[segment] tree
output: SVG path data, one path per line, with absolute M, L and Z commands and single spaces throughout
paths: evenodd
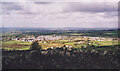
M 35 41 L 31 44 L 30 49 L 33 50 L 41 50 L 41 46 L 40 46 L 38 41 Z

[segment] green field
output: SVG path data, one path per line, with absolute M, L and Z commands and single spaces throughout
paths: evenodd
M 18 41 L 5 41 L 7 42 L 2 42 L 2 47 L 3 49 L 14 50 L 28 50 L 30 47 L 31 43 L 30 42 Z
M 61 47 L 65 45 L 68 45 L 73 47 L 74 48 L 81 48 L 82 46 L 86 47 L 86 46 L 88 47 L 84 49 L 92 49 L 92 48 L 89 44 L 89 46 L 86 44 L 77 44 L 78 42 L 71 41 L 65 40 L 56 40 L 54 41 L 47 41 L 39 42 L 39 45 L 41 45 L 42 49 L 46 49 L 52 47 Z M 14 50 L 28 50 L 29 49 L 32 42 L 17 41 L 5 41 L 7 42 L 2 42 L 2 47 L 3 49 Z M 101 49 L 99 50 L 104 49 L 109 49 L 110 47 L 109 46 L 111 46 L 115 48 L 116 46 L 114 45 L 118 45 L 118 41 L 113 41 L 115 42 L 111 41 L 93 41 L 91 42 L 96 42 L 99 44 L 94 43 L 94 45 L 93 43 L 94 47 L 100 47 L 96 49 Z M 106 48 L 107 45 L 109 47 Z M 45 42 L 47 43 L 44 43 Z
M 72 31 L 68 30 L 70 31 L 53 30 L 37 30 L 29 29 L 29 30 L 27 29 L 23 31 L 22 29 L 20 30 L 15 30 L 17 31 L 13 30 L 13 31 L 8 29 L 7 28 L 5 32 L 4 30 L 2 36 L 4 39 L 2 41 L 2 49 L 15 50 L 27 50 L 29 49 L 32 42 L 17 41 L 13 41 L 9 39 L 16 38 L 29 37 L 34 36 L 32 37 L 37 37 L 41 35 L 53 35 L 68 36 L 87 36 L 86 38 L 78 37 L 67 37 L 63 39 L 48 41 L 50 40 L 45 41 L 41 41 L 40 40 L 39 45 L 41 45 L 42 49 L 46 49 L 52 47 L 63 47 L 65 45 L 72 46 L 74 48 L 82 49 L 82 47 L 88 47 L 84 49 L 92 49 L 93 47 L 97 47 L 95 48 L 101 50 L 103 49 L 108 50 L 106 49 L 116 48 L 114 47 L 118 46 L 118 41 L 116 40 L 112 41 L 114 40 L 110 40 L 98 41 L 97 40 L 89 41 L 90 44 L 88 44 L 87 39 L 88 41 L 89 37 L 99 37 L 103 38 L 108 37 L 112 39 L 113 38 L 118 38 L 119 33 L 118 32 L 120 31 L 114 30 L 76 30 Z M 84 43 L 80 44 L 77 43 L 81 41 L 84 41 Z M 12 33 L 14 32 L 19 32 L 17 33 Z M 75 40 L 80 40 L 78 41 Z

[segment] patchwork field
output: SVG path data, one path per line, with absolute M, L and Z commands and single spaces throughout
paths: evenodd
M 30 47 L 31 43 L 30 42 L 18 41 L 5 41 L 7 42 L 2 42 L 2 47 L 3 49 L 14 50 L 28 50 Z
M 97 49 L 109 49 L 110 47 L 109 48 L 105 48 L 103 47 L 111 46 L 115 48 L 116 46 L 117 44 L 118 46 L 118 41 L 117 40 L 113 41 L 112 40 L 110 41 L 92 41 L 88 42 L 91 43 L 91 44 L 90 46 L 90 44 L 88 45 L 87 43 L 79 44 L 78 43 L 78 42 L 66 40 L 54 40 L 52 41 L 41 41 L 40 40 L 39 45 L 41 45 L 42 49 L 46 49 L 52 47 L 63 47 L 64 45 L 68 46 L 72 46 L 74 48 L 80 48 L 81 49 L 82 45 L 84 47 L 88 47 L 85 49 L 92 49 L 92 48 L 94 46 L 94 47 L 100 47 Z M 2 47 L 3 49 L 12 50 L 28 50 L 29 49 L 32 42 L 18 41 L 5 41 L 7 42 L 2 42 Z M 92 45 L 93 45 L 93 46 L 91 48 L 91 46 Z
M 24 30 L 26 31 L 21 30 L 17 31 L 12 31 L 12 32 L 8 30 L 6 32 L 4 31 L 2 35 L 2 47 L 3 49 L 14 50 L 29 50 L 32 43 L 30 40 L 29 42 L 27 37 L 31 38 L 29 39 L 34 39 L 31 37 L 37 38 L 35 37 L 42 36 L 42 39 L 49 38 L 49 39 L 53 38 L 53 40 L 41 40 L 39 41 L 39 45 L 41 45 L 42 49 L 45 49 L 53 47 L 63 47 L 65 45 L 69 47 L 72 47 L 78 49 L 91 49 L 95 48 L 98 49 L 102 50 L 100 49 L 106 49 L 104 50 L 111 48 L 113 49 L 114 48 L 118 47 L 118 40 L 113 40 L 113 38 L 118 38 L 119 33 L 118 32 L 120 31 L 114 30 L 78 30 L 70 31 L 54 30 L 45 30 L 41 31 L 35 30 L 37 31 L 30 30 L 32 31 L 28 30 Z M 98 37 L 98 39 L 94 40 L 90 40 L 90 38 L 95 38 L 93 37 Z M 21 40 L 11 40 L 14 38 L 19 39 L 21 38 Z M 56 36 L 60 36 L 64 38 L 62 38 L 56 37 Z M 24 40 L 22 39 L 27 39 L 27 42 L 26 40 L 22 41 Z M 55 38 L 59 38 L 60 39 L 55 39 Z M 104 40 L 101 39 L 104 38 Z M 36 40 L 35 38 L 34 40 Z M 51 37 L 52 36 L 54 37 Z

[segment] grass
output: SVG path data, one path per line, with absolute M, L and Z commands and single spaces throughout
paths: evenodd
M 97 41 L 99 45 L 100 43 L 100 46 L 105 46 L 114 45 L 118 45 L 118 41 L 114 41 L 114 44 L 113 41 L 98 41 Z
M 75 34 L 69 34 L 72 35 L 84 35 L 82 34 L 77 34 L 73 33 Z
M 9 33 L 5 33 L 1 35 L 4 36 L 18 36 L 23 34 L 15 34 Z
M 81 46 L 87 46 L 87 44 L 75 44 L 79 42 L 77 42 L 66 40 L 55 40 L 53 41 L 47 41 L 45 42 L 47 43 L 43 43 L 46 41 L 43 42 L 39 42 L 39 45 L 41 45 L 42 49 L 46 49 L 52 47 L 61 47 L 65 45 L 70 45 L 74 47 L 72 48 L 80 48 L 81 50 Z M 11 50 L 9 49 L 14 50 L 29 50 L 31 43 L 31 42 L 17 41 L 5 41 L 7 42 L 2 42 L 2 48 L 4 49 L 6 49 Z M 118 45 L 118 41 L 114 41 L 114 44 L 113 43 L 112 39 L 111 41 L 105 41 L 107 40 L 103 41 L 93 41 L 91 42 L 96 42 L 100 45 L 94 44 L 95 47 L 99 47 L 99 46 L 102 48 L 97 48 L 97 49 L 102 50 L 106 49 L 105 50 L 110 48 L 111 47 L 105 48 L 103 47 L 106 46 L 111 46 L 116 47 L 114 45 Z M 92 47 L 88 47 L 85 49 L 92 49 Z M 80 38 L 75 38 L 78 39 L 82 39 Z
M 40 46 L 41 44 L 42 49 L 46 49 L 50 47 L 59 47 L 63 46 L 63 44 L 57 43 L 51 43 L 53 44 L 49 43 L 39 43 Z
M 109 34 L 116 35 L 118 33 L 106 33 L 104 34 Z
M 31 48 L 29 47 L 28 47 L 16 48 L 5 47 L 2 49 L 11 50 L 29 50 Z
M 31 43 L 30 42 L 18 41 L 5 41 L 7 42 L 2 42 L 2 47 L 3 49 L 12 50 L 28 50 L 30 47 Z
M 65 43 L 65 45 L 74 45 L 76 43 L 74 42 L 67 42 L 69 43 Z
M 22 44 L 31 45 L 31 42 L 18 41 L 8 41 L 6 42 L 2 42 L 2 44 Z

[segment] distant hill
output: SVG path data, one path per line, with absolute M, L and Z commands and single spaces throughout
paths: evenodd
M 42 31 L 42 30 L 45 30 L 45 31 L 48 30 L 49 31 L 49 30 L 53 30 L 54 31 L 54 30 L 61 30 L 64 31 L 64 30 L 67 30 L 67 31 L 70 30 L 71 31 L 71 30 L 118 30 L 117 28 L 79 28 L 79 27 L 64 27 L 64 28 L 30 28 L 30 27 L 23 27 L 22 29 L 21 27 L 15 27 L 16 28 L 12 27 L 11 29 L 10 27 L 0 28 L 0 29 L 2 29 L 3 34 L 4 32 L 11 32 L 12 31 L 13 32 L 13 31 L 21 31 L 22 33 L 23 31 Z M 119 30 L 120 30 L 120 29 Z

